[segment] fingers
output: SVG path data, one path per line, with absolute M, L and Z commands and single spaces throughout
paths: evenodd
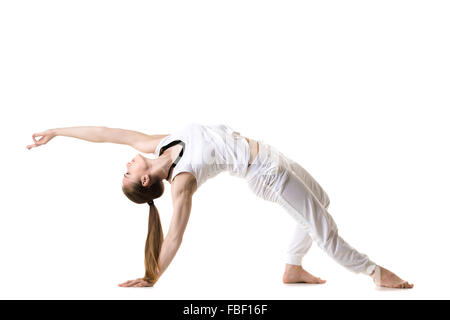
M 133 281 L 136 281 L 134 280 L 129 280 L 123 283 L 119 284 L 119 286 L 123 286 L 128 284 Z
M 32 148 L 37 147 L 42 145 L 43 144 L 39 143 L 39 140 L 37 143 L 29 145 L 27 145 L 27 149 L 30 150 Z
M 46 141 L 46 137 L 48 136 L 38 134 L 36 136 L 35 134 L 33 138 L 36 144 L 41 144 L 45 142 Z M 38 140 L 36 140 L 36 137 L 40 137 L 40 139 Z
M 39 133 L 34 133 L 32 136 L 33 139 L 36 144 L 40 144 L 38 143 L 43 141 L 42 140 L 45 138 L 46 134 L 43 132 Z M 36 138 L 38 137 L 42 137 L 42 138 L 38 140 Z
M 135 280 L 130 280 L 125 282 L 121 284 L 118 285 L 121 287 L 149 287 L 153 286 L 153 284 L 140 278 Z
M 135 285 L 140 282 L 140 279 L 135 279 L 137 280 L 132 280 L 128 281 L 122 285 L 120 286 L 127 287 L 131 287 Z
M 48 141 L 46 141 L 44 133 L 35 133 L 31 135 L 34 142 L 34 144 L 28 145 L 27 144 L 27 149 L 30 150 L 31 148 L 40 146 L 46 143 Z M 42 137 L 42 138 L 38 140 L 36 138 L 38 137 Z
M 119 285 L 119 286 L 123 287 L 127 287 L 132 286 L 140 280 L 138 279 L 134 280 L 132 280 L 126 281 L 126 282 Z

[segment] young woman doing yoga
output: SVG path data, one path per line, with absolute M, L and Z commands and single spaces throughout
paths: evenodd
M 283 207 L 292 217 L 296 227 L 287 251 L 285 271 L 282 278 L 283 283 L 324 283 L 325 281 L 307 272 L 302 266 L 302 259 L 310 248 L 313 241 L 333 259 L 352 272 L 365 274 L 371 277 L 377 286 L 396 288 L 412 288 L 413 284 L 403 280 L 390 271 L 378 265 L 351 246 L 339 235 L 337 226 L 327 210 L 330 202 L 327 194 L 319 184 L 304 168 L 264 141 L 247 138 L 226 125 L 203 125 L 195 123 L 190 123 L 170 134 L 149 134 L 116 128 L 86 126 L 52 129 L 33 134 L 34 143 L 26 147 L 29 149 L 46 144 L 56 136 L 72 137 L 92 142 L 106 142 L 129 145 L 140 152 L 154 154 L 154 158 L 143 157 L 140 153 L 127 163 L 122 182 L 123 193 L 133 202 L 149 206 L 148 232 L 145 247 L 145 273 L 144 277 L 122 283 L 123 287 L 145 287 L 154 285 L 172 261 L 181 243 L 191 210 L 192 199 L 197 189 L 208 180 L 225 171 L 232 175 L 245 179 L 252 192 L 262 199 L 277 203 Z M 164 179 L 170 184 L 173 208 L 173 214 L 168 231 L 164 237 L 155 200 L 164 194 Z

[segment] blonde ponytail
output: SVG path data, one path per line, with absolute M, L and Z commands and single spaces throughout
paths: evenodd
M 154 283 L 158 280 L 159 276 L 159 268 L 158 261 L 164 237 L 159 214 L 158 210 L 153 202 L 149 202 L 149 211 L 148 228 L 148 232 L 145 247 L 145 273 L 144 280 L 149 282 Z

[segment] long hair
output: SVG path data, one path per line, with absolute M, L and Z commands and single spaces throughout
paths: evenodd
M 164 192 L 164 185 L 161 179 L 146 187 L 142 186 L 141 181 L 127 185 L 127 187 L 122 186 L 123 193 L 132 201 L 139 204 L 148 203 L 149 205 L 148 232 L 145 245 L 145 273 L 144 280 L 155 284 L 159 277 L 159 270 L 158 261 L 164 237 L 160 219 L 159 213 L 153 201 L 155 199 L 160 197 Z

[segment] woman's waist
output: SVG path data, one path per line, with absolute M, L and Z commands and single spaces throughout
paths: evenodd
M 252 164 L 256 157 L 259 151 L 259 146 L 258 141 L 246 137 L 242 137 L 245 138 L 249 145 L 250 153 L 250 157 L 248 166 L 250 166 Z
M 259 151 L 259 148 L 258 141 L 241 135 L 239 132 L 235 131 L 230 127 L 226 125 L 221 125 L 227 132 L 233 134 L 231 135 L 237 136 L 246 140 L 249 147 L 249 154 L 250 152 L 248 166 L 250 166 L 256 158 Z

